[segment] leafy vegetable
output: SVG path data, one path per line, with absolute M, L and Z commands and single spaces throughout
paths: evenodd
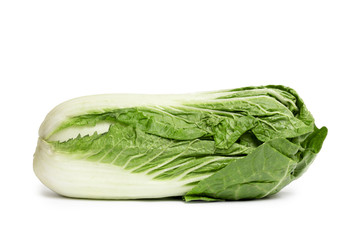
M 89 96 L 71 100 L 56 107 L 48 115 L 40 128 L 38 146 L 34 156 L 34 170 L 39 179 L 48 187 L 61 195 L 83 198 L 117 199 L 156 198 L 174 196 L 184 196 L 185 201 L 200 200 L 211 201 L 261 198 L 274 194 L 298 177 L 306 170 L 320 150 L 327 133 L 327 128 L 316 129 L 313 117 L 306 108 L 302 100 L 293 89 L 282 86 L 262 86 L 203 93 L 178 95 L 140 95 L 126 94 Z

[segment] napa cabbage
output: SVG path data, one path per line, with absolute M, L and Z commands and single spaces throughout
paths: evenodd
M 209 201 L 251 199 L 262 198 L 276 193 L 303 174 L 319 152 L 327 133 L 326 127 L 316 128 L 313 117 L 298 94 L 292 89 L 284 86 L 272 85 L 200 93 L 163 95 L 115 94 L 88 96 L 72 99 L 57 106 L 47 115 L 39 130 L 39 137 L 33 163 L 35 175 L 50 189 L 61 195 L 78 198 L 117 199 L 161 198 L 165 197 L 182 196 L 185 201 L 202 200 Z

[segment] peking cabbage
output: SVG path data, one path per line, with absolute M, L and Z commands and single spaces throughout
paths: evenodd
M 104 199 L 132 199 L 182 196 L 185 201 L 201 200 L 208 201 L 255 199 L 273 195 L 304 173 L 319 152 L 327 133 L 326 127 L 316 128 L 313 117 L 306 107 L 303 101 L 293 89 L 278 85 L 270 85 L 190 94 L 155 95 L 137 94 L 111 94 L 88 96 L 72 99 L 57 106 L 47 115 L 39 130 L 39 136 L 33 164 L 35 174 L 43 184 L 60 195 L 79 198 Z

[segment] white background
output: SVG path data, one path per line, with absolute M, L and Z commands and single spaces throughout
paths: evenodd
M 359 239 L 360 199 L 358 195 L 360 181 L 359 132 L 359 89 L 356 85 L 360 78 L 360 1 L 288 1 L 185 1 L 135 1 L 37 1 L 1 0 L 0 5 L 0 102 L 1 106 L 0 225 L 0 239 L 235 239 Z M 329 134 L 319 155 L 306 174 L 272 198 L 255 201 L 204 203 L 185 203 L 181 201 L 109 201 L 77 200 L 60 197 L 44 187 L 32 172 L 32 157 L 37 143 L 37 130 L 48 111 L 61 102 L 77 96 L 102 93 L 182 93 L 224 89 L 266 84 L 284 84 L 297 90 L 314 116 L 318 126 L 327 125 Z

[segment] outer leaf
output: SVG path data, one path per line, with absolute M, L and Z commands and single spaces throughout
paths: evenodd
M 293 159 L 300 147 L 284 139 L 276 139 L 263 144 L 245 158 L 232 162 L 225 168 L 219 171 L 210 177 L 202 181 L 184 196 L 186 201 L 212 199 L 234 200 L 245 199 L 262 198 L 276 192 L 285 185 L 291 181 L 291 174 L 297 166 L 297 162 Z
M 316 129 L 313 133 L 309 135 L 303 143 L 303 148 L 285 139 L 274 139 L 263 144 L 245 158 L 233 162 L 210 177 L 202 181 L 184 196 L 185 201 L 202 200 L 208 201 L 225 200 L 234 200 L 262 198 L 276 193 L 296 178 L 298 178 L 310 165 L 321 148 L 324 140 L 327 134 L 327 129 L 324 127 L 320 129 Z M 299 160 L 298 154 L 301 156 Z

